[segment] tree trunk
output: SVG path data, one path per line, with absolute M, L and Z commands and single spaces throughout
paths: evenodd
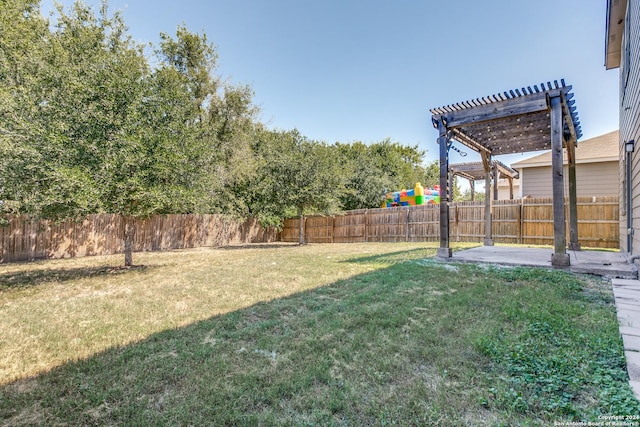
M 303 246 L 305 242 L 304 237 L 304 218 L 303 211 L 301 208 L 299 211 L 299 244 Z
M 124 242 L 124 263 L 125 267 L 131 267 L 133 264 L 132 253 L 132 249 L 133 241 L 135 233 L 135 226 L 132 217 L 125 217 Z

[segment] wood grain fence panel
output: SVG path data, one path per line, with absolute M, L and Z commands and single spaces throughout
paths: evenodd
M 518 243 L 519 239 L 520 206 L 520 202 L 516 200 L 500 200 L 493 201 L 492 210 L 492 238 L 494 242 L 503 243 Z
M 213 242 L 216 235 L 216 229 L 219 228 L 218 223 L 214 220 L 217 219 L 213 216 L 209 216 L 207 217 L 203 217 L 202 224 L 202 228 L 203 228 L 202 232 L 203 246 L 215 246 L 209 242 Z
M 48 258 L 60 258 L 123 253 L 124 218 L 119 215 L 101 214 L 88 216 L 82 220 L 56 222 L 32 219 L 25 216 L 8 216 L 8 225 L 0 228 L 0 262 L 25 261 Z M 235 221 L 215 215 L 160 215 L 134 220 L 135 231 L 133 251 L 151 251 L 222 245 L 232 243 L 271 242 L 277 239 L 276 229 L 264 229 L 254 218 L 241 222 Z
M 408 230 L 408 241 L 435 241 L 439 240 L 439 207 L 436 205 L 425 205 L 409 209 Z
M 482 242 L 485 235 L 485 211 L 483 202 L 460 202 L 453 205 L 450 209 L 456 212 L 452 217 L 456 224 L 456 230 L 454 236 L 456 241 L 469 242 Z
M 81 221 L 73 223 L 74 234 L 75 252 L 75 257 L 81 257 L 86 256 L 86 247 L 89 237 L 88 222 L 86 218 Z
M 73 221 L 63 221 L 58 223 L 52 222 L 47 222 L 48 226 L 51 227 L 51 239 L 50 237 L 51 247 L 49 254 L 54 258 L 66 258 L 75 256 L 74 231 L 74 226 Z
M 9 237 L 8 238 L 9 227 L 7 226 L 0 226 L 0 262 L 8 257 L 8 253 Z
M 366 210 L 353 210 L 341 215 L 334 216 L 333 227 L 333 243 L 339 243 L 363 242 L 367 241 L 367 223 L 366 225 L 367 214 Z
M 20 218 L 9 218 L 8 232 L 7 233 L 8 239 L 7 246 L 8 250 L 6 256 L 8 261 L 15 261 L 23 259 L 28 259 L 28 256 L 22 251 L 22 246 L 24 239 L 23 230 L 21 229 L 22 225 Z
M 13 216 L 8 217 L 8 226 L 0 227 L 0 262 L 123 253 L 124 218 L 119 215 L 103 214 L 89 216 L 81 221 L 63 221 L 58 223 Z M 308 242 L 358 242 L 439 241 L 439 211 L 438 206 L 425 206 L 350 211 L 333 217 L 317 216 L 307 217 L 305 232 Z M 134 251 L 152 251 L 243 243 L 274 241 L 277 237 L 273 230 L 262 228 L 254 218 L 241 223 L 216 215 L 159 215 L 135 220 Z M 551 198 L 493 202 L 493 238 L 498 243 L 553 244 L 553 211 Z M 617 197 L 584 197 L 578 199 L 578 228 L 579 242 L 585 247 L 619 248 L 619 203 Z M 453 241 L 481 242 L 484 237 L 484 202 L 460 202 L 451 204 L 451 237 Z M 298 242 L 299 219 L 287 219 L 279 236 L 280 241 Z
M 305 242 L 312 243 L 330 243 L 332 239 L 332 231 L 333 223 L 331 217 L 323 216 L 313 216 L 307 218 L 305 225 Z
M 179 229 L 180 225 L 178 216 L 174 215 L 168 216 L 168 221 L 171 232 L 165 234 L 166 238 L 163 239 L 163 243 L 162 250 L 168 250 L 169 248 L 176 247 L 177 249 L 176 236 L 177 232 L 175 231 Z
M 20 246 L 24 240 L 22 231 L 18 227 L 21 223 L 19 218 L 9 218 L 9 223 L 7 227 L 8 230 L 6 234 L 7 236 L 6 242 L 7 246 L 7 254 L 6 256 L 8 261 L 13 261 L 21 259 L 24 255 Z
M 209 242 L 213 242 L 216 234 L 215 230 L 220 227 L 216 221 L 215 222 L 215 217 L 211 216 L 203 217 L 201 225 L 202 229 L 201 233 L 202 237 L 202 246 L 215 246 Z
M 606 248 L 619 248 L 619 210 L 618 197 L 588 197 L 578 198 L 577 202 L 578 206 L 578 241 L 584 246 Z
M 100 227 L 97 232 L 99 233 L 100 237 L 98 241 L 97 250 L 96 254 L 105 254 L 103 255 L 118 253 L 122 253 L 124 250 L 124 242 L 122 238 L 124 231 L 124 219 L 121 215 L 107 214 L 105 215 L 99 215 L 100 219 L 99 223 Z
M 367 219 L 367 231 L 368 229 L 367 241 L 374 242 L 397 242 L 406 240 L 406 208 L 400 207 L 394 207 L 394 208 L 370 210 Z
M 439 241 L 439 206 L 422 205 L 424 206 L 348 211 L 334 217 L 307 217 L 306 233 L 308 242 L 356 242 Z M 547 245 L 553 244 L 553 211 L 552 198 L 501 200 L 492 202 L 492 238 L 497 243 L 513 243 Z M 588 197 L 578 199 L 578 227 L 579 241 L 586 247 L 619 248 L 619 206 L 617 197 Z M 484 202 L 457 202 L 450 205 L 450 229 L 452 241 L 482 242 L 485 235 Z M 280 240 L 298 242 L 298 219 L 285 220 Z M 568 219 L 567 215 L 567 237 L 568 233 Z
M 293 219 L 288 219 L 284 221 L 284 225 L 282 230 L 280 234 L 280 240 L 284 242 L 299 242 L 299 230 L 300 218 L 291 218 Z
M 538 198 L 536 199 L 522 199 L 523 206 L 522 223 L 522 244 L 546 245 L 553 244 L 553 198 Z

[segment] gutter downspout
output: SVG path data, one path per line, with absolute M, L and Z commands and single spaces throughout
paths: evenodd
M 633 236 L 634 232 L 633 227 L 633 214 L 632 191 L 631 189 L 632 185 L 632 157 L 634 149 L 634 145 L 635 141 L 632 140 L 625 143 L 626 161 L 626 201 L 627 205 L 626 209 L 627 219 L 627 253 L 632 256 L 633 250 Z

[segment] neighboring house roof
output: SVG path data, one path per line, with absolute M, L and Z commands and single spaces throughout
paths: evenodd
M 619 161 L 619 131 L 615 130 L 606 134 L 579 142 L 575 150 L 576 156 L 576 164 L 615 161 Z M 511 168 L 518 169 L 532 167 L 551 166 L 551 151 L 547 151 L 539 155 L 517 162 L 511 164 Z M 563 163 L 568 164 L 566 152 L 563 152 Z

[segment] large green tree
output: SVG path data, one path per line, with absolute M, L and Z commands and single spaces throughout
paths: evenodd
M 78 2 L 68 11 L 58 5 L 56 22 L 50 23 L 39 14 L 39 1 L 10 0 L 1 10 L 0 57 L 0 112 L 2 119 L 0 138 L 0 198 L 4 212 L 23 213 L 50 219 L 78 218 L 90 213 L 120 213 L 127 219 L 159 213 L 213 212 L 221 206 L 220 200 L 234 206 L 233 193 L 225 190 L 246 170 L 239 165 L 244 156 L 250 156 L 249 144 L 243 137 L 251 128 L 255 113 L 249 88 L 221 85 L 215 76 L 216 52 L 204 35 L 191 33 L 184 27 L 179 27 L 174 37 L 162 33 L 153 68 L 140 46 L 132 41 L 119 13 L 110 15 L 105 1 L 97 16 L 88 6 Z M 131 265 L 132 221 L 127 220 L 125 228 L 125 264 Z
M 379 207 L 384 197 L 385 192 L 394 185 L 388 173 L 380 168 L 371 147 L 361 142 L 355 142 L 351 144 L 336 144 L 337 154 L 336 158 L 340 163 L 345 175 L 345 190 L 340 196 L 341 204 L 345 210 L 361 209 Z
M 41 130 L 38 126 L 33 126 L 34 118 L 41 106 L 36 88 L 39 84 L 40 71 L 45 68 L 44 57 L 46 50 L 45 40 L 49 33 L 47 20 L 40 15 L 39 2 L 30 0 L 6 0 L 0 8 L 0 188 L 1 212 L 17 213 L 22 211 L 23 205 L 36 197 L 30 187 L 45 179 L 39 166 L 44 158 L 37 148 L 37 140 L 42 141 Z
M 184 155 L 180 164 L 174 164 L 165 170 L 175 173 L 187 168 L 186 178 L 192 182 L 191 188 L 197 196 L 192 200 L 202 205 L 192 207 L 194 211 L 220 212 L 241 215 L 247 215 L 247 204 L 237 193 L 255 171 L 250 141 L 255 132 L 257 109 L 252 103 L 253 91 L 249 86 L 222 83 L 216 74 L 217 53 L 205 34 L 194 34 L 182 26 L 177 29 L 175 37 L 162 32 L 160 47 L 156 53 L 162 67 L 154 72 L 154 87 L 163 105 L 172 109 L 171 113 L 173 129 L 169 129 L 163 121 L 169 117 L 165 112 L 153 127 L 163 132 L 182 133 L 178 139 L 166 134 L 164 140 L 180 146 L 166 147 L 171 152 L 180 152 L 183 147 L 191 151 Z
M 397 191 L 407 188 L 413 188 L 418 181 L 427 186 L 437 183 L 438 175 L 437 164 L 423 165 L 423 159 L 425 153 L 416 146 L 407 146 L 386 140 L 368 145 L 360 142 L 349 144 L 336 144 L 337 153 L 336 157 L 341 163 L 346 177 L 345 190 L 340 198 L 342 206 L 347 210 L 380 207 L 386 193 L 390 191 Z
M 239 216 L 255 215 L 265 224 L 279 224 L 283 217 L 314 213 L 379 206 L 384 191 L 411 187 L 419 181 L 430 185 L 433 168 L 422 164 L 424 153 L 415 146 L 406 146 L 387 140 L 368 145 L 360 143 L 331 145 L 309 140 L 296 131 L 267 130 L 257 120 L 257 109 L 252 102 L 253 92 L 249 86 L 228 84 L 217 76 L 217 52 L 204 34 L 193 33 L 181 25 L 173 35 L 163 32 L 151 58 L 131 38 L 120 14 L 110 14 L 105 0 L 97 13 L 79 1 L 67 10 L 60 6 L 51 22 L 41 16 L 38 0 L 4 0 L 0 12 L 0 213 L 26 214 L 51 219 L 79 218 L 92 213 L 115 213 L 125 216 L 125 265 L 132 264 L 133 218 L 166 213 L 229 213 Z
M 344 175 L 340 163 L 336 161 L 334 147 L 321 142 L 310 141 L 297 131 L 272 131 L 264 130 L 259 133 L 255 143 L 258 164 L 254 181 L 251 187 L 252 210 L 265 222 L 279 222 L 282 218 L 296 214 L 300 219 L 300 244 L 304 243 L 303 222 L 305 214 L 337 212 L 340 208 L 339 196 L 344 190 Z
M 21 12 L 19 7 L 12 10 L 15 19 L 31 29 L 32 37 L 26 36 L 23 44 L 17 43 L 12 46 L 4 43 L 6 33 L 2 34 L 4 57 L 8 59 L 9 68 L 20 70 L 15 78 L 2 80 L 2 91 L 14 94 L 14 103 L 4 115 L 6 156 L 2 166 L 3 198 L 11 200 L 18 211 L 52 219 L 75 217 L 104 210 L 104 198 L 100 187 L 112 174 L 110 169 L 121 166 L 121 161 L 112 157 L 128 146 L 126 131 L 131 111 L 135 109 L 141 89 L 140 82 L 146 71 L 146 63 L 140 51 L 124 34 L 124 25 L 118 14 L 107 18 L 105 5 L 100 19 L 85 6 L 77 2 L 69 14 L 59 7 L 59 20 L 49 28 L 46 21 L 41 18 L 35 3 L 23 3 Z

